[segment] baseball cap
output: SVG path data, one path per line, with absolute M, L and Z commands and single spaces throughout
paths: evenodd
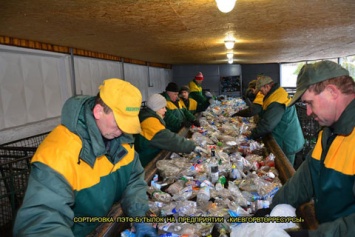
M 259 90 L 260 90 L 261 87 L 270 83 L 273 82 L 272 78 L 268 76 L 264 75 L 261 75 L 257 77 L 256 85 L 256 89 Z
M 101 98 L 104 102 L 113 112 L 115 120 L 120 129 L 125 133 L 130 134 L 135 134 L 140 133 L 141 129 L 138 115 L 139 113 L 142 100 L 142 96 L 138 88 L 137 88 L 130 83 L 126 81 L 116 78 L 112 78 L 110 79 L 106 79 L 99 87 L 99 93 Z
M 292 106 L 305 92 L 309 86 L 329 79 L 346 75 L 349 75 L 349 72 L 338 64 L 329 60 L 325 60 L 311 64 L 305 64 L 301 69 L 298 75 L 297 79 L 296 88 L 296 92 L 288 106 Z

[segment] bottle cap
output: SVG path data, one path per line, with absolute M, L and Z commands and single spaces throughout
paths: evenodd
M 218 166 L 211 166 L 211 172 L 213 173 L 218 172 Z

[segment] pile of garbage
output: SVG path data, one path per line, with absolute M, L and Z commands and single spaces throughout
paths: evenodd
M 238 225 L 241 217 L 251 217 L 259 209 L 269 207 L 273 196 L 282 185 L 274 162 L 275 156 L 267 150 L 261 141 L 248 140 L 245 135 L 256 126 L 252 118 L 230 117 L 236 112 L 246 107 L 245 102 L 239 98 L 230 98 L 211 106 L 203 112 L 199 120 L 202 127 L 190 127 L 191 139 L 205 150 L 198 153 L 182 154 L 173 153 L 170 159 L 160 160 L 156 163 L 157 172 L 150 184 L 148 189 L 150 210 L 153 216 L 166 217 L 168 221 L 155 224 L 159 231 L 161 237 L 173 236 L 229 236 L 233 225 Z

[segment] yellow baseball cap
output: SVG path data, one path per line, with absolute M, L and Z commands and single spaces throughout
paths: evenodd
M 138 88 L 137 88 L 130 83 L 126 81 L 117 78 L 105 79 L 99 87 L 99 93 L 101 98 L 104 102 L 113 112 L 115 120 L 120 129 L 125 133 L 130 134 L 136 134 L 141 132 L 141 128 L 138 115 L 140 110 L 142 100 L 142 96 Z

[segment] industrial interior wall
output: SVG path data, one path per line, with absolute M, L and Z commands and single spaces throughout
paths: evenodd
M 79 56 L 75 56 L 73 61 L 74 61 L 75 78 L 76 92 L 77 95 L 94 95 L 98 92 L 98 88 L 101 83 L 104 79 L 113 78 L 118 78 L 123 79 L 122 63 L 115 61 L 111 61 L 99 59 L 85 57 Z
M 276 83 L 280 83 L 280 64 L 276 63 L 272 63 L 274 64 L 248 64 L 242 65 L 243 90 L 245 91 L 247 89 L 249 82 L 257 78 L 257 75 L 262 74 L 270 76 Z
M 172 81 L 173 75 L 172 70 L 170 69 L 159 68 L 149 67 L 148 90 L 148 95 L 151 95 L 155 93 L 161 93 L 166 90 L 165 89 L 168 83 Z
M 204 76 L 204 80 L 202 86 L 204 89 L 208 89 L 215 95 L 219 95 L 221 87 L 220 81 L 221 77 L 235 76 L 239 76 L 241 79 L 242 71 L 241 65 L 237 64 L 224 64 L 222 65 L 173 65 L 173 81 L 176 82 L 179 86 L 186 85 L 192 80 L 193 80 L 195 76 L 198 72 L 202 72 Z
M 115 77 L 123 79 L 128 81 L 141 90 L 144 101 L 151 93 L 160 92 L 172 79 L 171 69 L 158 68 L 138 65 L 115 61 L 105 60 L 85 57 L 73 56 L 66 54 L 56 53 L 39 50 L 29 49 L 0 45 L 0 144 L 50 131 L 60 122 L 60 116 L 62 107 L 66 99 L 74 95 L 74 88 L 76 94 L 91 95 L 96 95 L 98 91 L 98 87 L 104 79 Z

